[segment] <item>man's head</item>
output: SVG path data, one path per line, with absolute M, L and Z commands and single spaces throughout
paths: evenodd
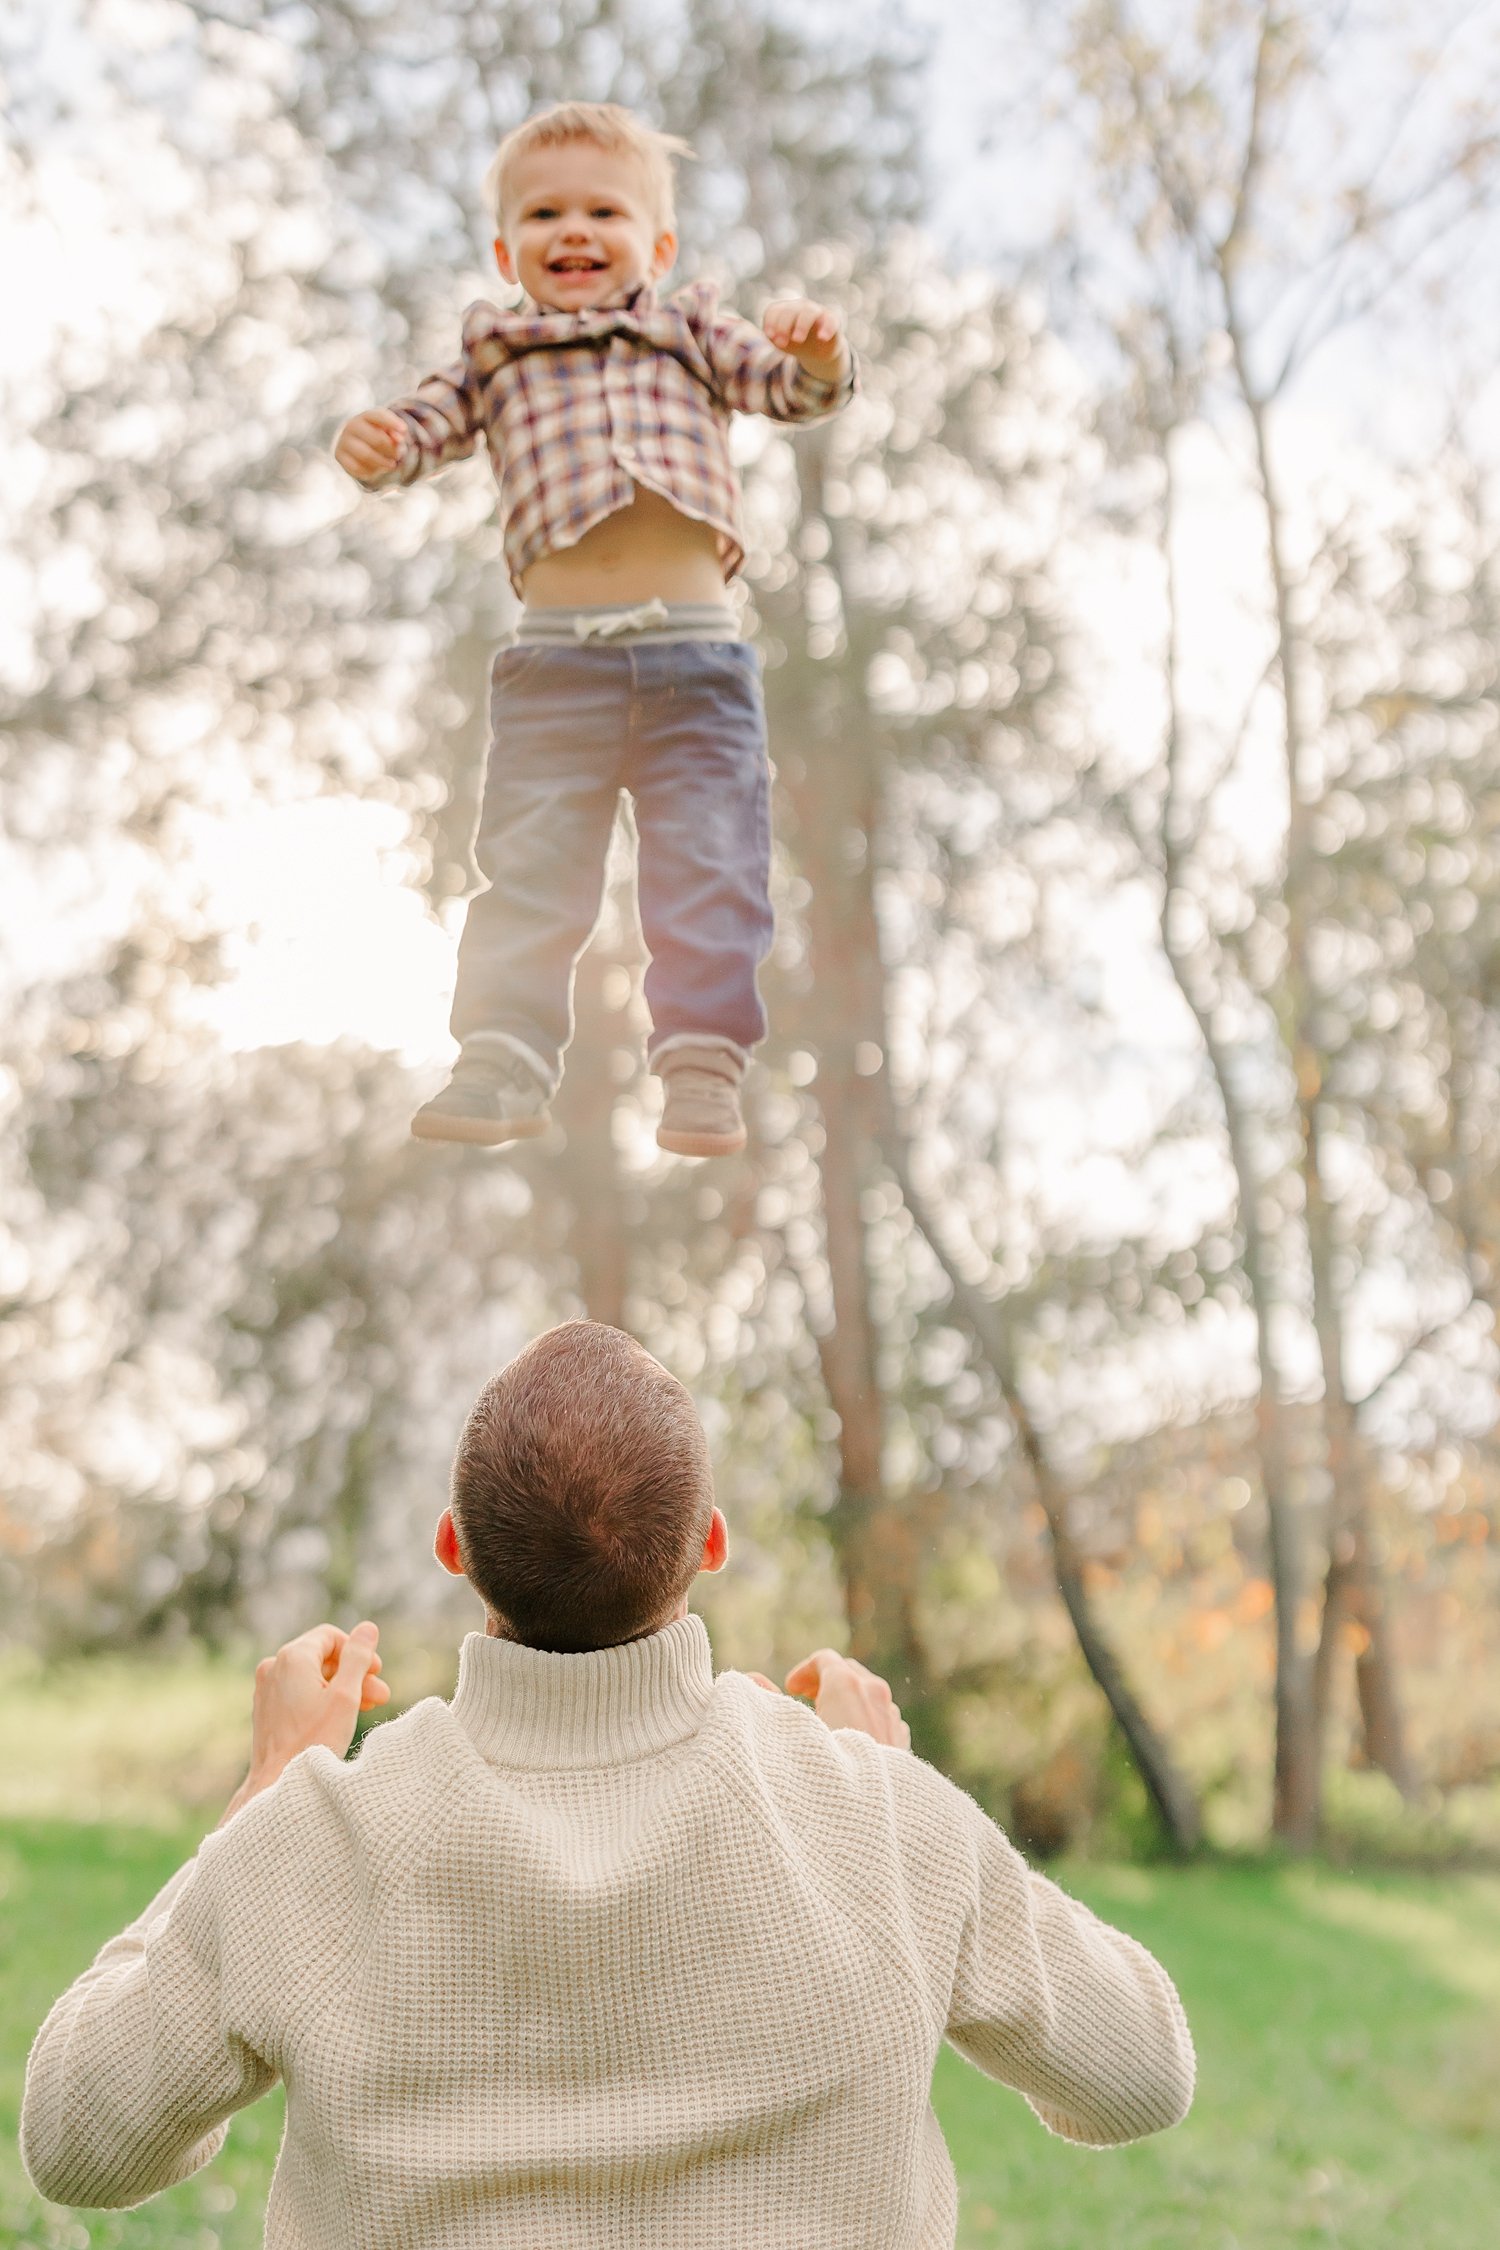
M 454 1461 L 450 1505 L 439 1524 L 436 1552 L 444 1566 L 469 1577 L 500 1633 L 535 1648 L 572 1652 L 611 1646 L 651 1633 L 686 1611 L 686 1591 L 699 1570 L 721 1568 L 726 1549 L 724 1519 L 715 1507 L 707 1442 L 688 1393 L 660 1364 L 622 1331 L 579 1320 L 544 1333 L 486 1386 L 464 1426 Z
M 496 231 L 495 253 L 503 277 L 522 286 L 535 303 L 552 309 L 575 311 L 618 301 L 643 282 L 668 272 L 676 254 L 672 164 L 675 154 L 690 153 L 683 141 L 648 128 L 617 104 L 567 103 L 537 114 L 505 137 L 486 175 L 483 189 Z

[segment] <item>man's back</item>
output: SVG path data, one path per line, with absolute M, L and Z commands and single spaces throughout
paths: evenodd
M 207 2158 L 211 2121 L 284 2076 L 289 2124 L 266 2221 L 273 2250 L 359 2244 L 466 2250 L 468 2245 L 744 2245 L 746 2250 L 945 2250 L 955 2235 L 955 2183 L 927 2095 L 941 2037 L 1028 2094 L 1048 2123 L 1080 2140 L 1120 2141 L 1174 2122 L 1192 2094 L 1192 2049 L 1171 1982 L 1148 1955 L 1031 1873 L 969 1799 L 910 1754 L 840 1730 L 732 1672 L 713 1679 L 706 1632 L 691 1616 L 624 1646 L 564 1657 L 470 1635 L 453 1706 L 431 1700 L 371 1736 L 353 1766 L 313 1751 L 205 1847 L 164 1922 L 147 1917 L 54 2012 L 38 2043 L 25 2147 L 37 2183 L 63 2201 L 135 2201 Z M 90 2106 L 108 2086 L 158 2120 L 128 2178 L 84 2152 Z M 144 2051 L 157 2056 L 153 2085 L 121 2093 L 122 2063 Z M 139 2153 L 144 2116 L 114 2136 Z

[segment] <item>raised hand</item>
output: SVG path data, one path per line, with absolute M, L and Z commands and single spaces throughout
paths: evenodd
M 910 1730 L 901 1715 L 888 1684 L 861 1663 L 825 1648 L 812 1653 L 786 1674 L 785 1688 L 789 1694 L 813 1699 L 817 1715 L 831 1728 L 851 1728 L 865 1732 L 878 1742 L 901 1748 L 910 1747 Z M 775 1694 L 774 1684 L 763 1674 L 751 1672 L 748 1676 L 761 1687 Z
M 387 409 L 369 409 L 354 416 L 343 425 L 334 443 L 334 458 L 356 481 L 365 482 L 394 468 L 411 440 L 411 434 L 400 417 Z
M 379 1677 L 382 1662 L 376 1651 L 378 1626 L 366 1620 L 347 1633 L 326 1622 L 308 1630 L 256 1665 L 250 1773 L 228 1808 L 225 1819 L 275 1781 L 294 1758 L 310 1747 L 321 1745 L 343 1758 L 352 1739 L 358 1714 L 389 1701 L 390 1689 Z
M 840 314 L 804 297 L 788 297 L 775 300 L 763 312 L 762 330 L 773 343 L 796 358 L 809 373 L 822 380 L 838 380 L 847 369 L 849 355 Z

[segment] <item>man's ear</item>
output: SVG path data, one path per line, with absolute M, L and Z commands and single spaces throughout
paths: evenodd
M 507 283 L 515 284 L 517 277 L 513 257 L 503 237 L 496 237 L 493 245 L 497 265 L 502 277 Z
M 712 1511 L 710 1526 L 705 1541 L 701 1569 L 710 1573 L 716 1572 L 724 1567 L 728 1554 L 727 1521 L 716 1505 Z
M 678 239 L 673 231 L 667 230 L 658 235 L 653 246 L 652 279 L 659 279 L 669 271 L 675 263 L 678 247 Z
M 438 1522 L 434 1544 L 434 1554 L 440 1565 L 451 1575 L 466 1576 L 460 1554 L 455 1524 L 450 1508 L 445 1508 Z

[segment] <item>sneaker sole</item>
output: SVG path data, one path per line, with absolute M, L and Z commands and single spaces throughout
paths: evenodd
M 420 1114 L 411 1121 L 411 1136 L 420 1140 L 437 1141 L 480 1146 L 496 1146 L 509 1141 L 533 1138 L 544 1134 L 550 1126 L 550 1117 L 533 1117 L 504 1121 L 438 1116 L 428 1117 Z
M 709 1157 L 739 1153 L 747 1144 L 747 1134 L 743 1129 L 736 1134 L 694 1133 L 659 1129 L 656 1137 L 658 1146 L 669 1153 L 694 1157 Z

